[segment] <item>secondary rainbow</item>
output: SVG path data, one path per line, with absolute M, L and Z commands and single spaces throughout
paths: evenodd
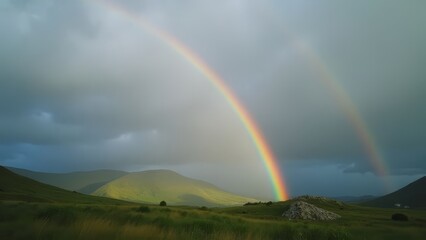
M 329 90 L 332 95 L 337 102 L 351 124 L 355 132 L 363 146 L 365 152 L 368 156 L 370 163 L 374 169 L 376 174 L 381 177 L 388 175 L 388 169 L 378 147 L 373 135 L 367 126 L 355 104 L 351 100 L 348 94 L 338 82 L 332 73 L 323 62 L 311 47 L 301 40 L 293 38 L 293 42 L 296 49 L 304 56 L 305 56 L 311 66 L 319 74 L 319 78 Z M 385 182 L 388 188 L 390 188 L 389 183 Z
M 193 51 L 175 37 L 167 32 L 159 28 L 152 25 L 141 16 L 137 15 L 118 5 L 110 1 L 100 0 L 95 0 L 112 11 L 130 20 L 161 40 L 168 45 L 200 71 L 218 90 L 222 94 L 243 124 L 257 149 L 259 155 L 263 162 L 270 177 L 270 180 L 273 186 L 276 200 L 287 200 L 289 197 L 286 185 L 278 163 L 274 155 L 262 133 L 254 120 L 230 88 L 220 76 L 210 67 Z

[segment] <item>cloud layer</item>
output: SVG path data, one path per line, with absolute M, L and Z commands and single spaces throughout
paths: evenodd
M 156 167 L 180 169 L 193 176 L 204 176 L 220 185 L 234 179 L 233 190 L 255 195 L 266 195 L 270 192 L 269 181 L 251 140 L 235 114 L 221 95 L 202 74 L 163 42 L 133 22 L 105 8 L 100 1 L 3 1 L 0 8 L 0 164 L 50 171 L 59 171 L 110 168 L 134 170 Z M 181 2 L 157 1 L 118 1 L 120 5 L 135 15 L 140 15 L 180 39 L 197 53 L 225 79 L 259 124 L 283 168 L 299 164 L 297 169 L 313 160 L 323 166 L 338 166 L 342 173 L 374 172 L 357 135 L 330 89 L 319 78 L 319 71 L 309 63 L 309 56 L 296 47 L 301 42 L 306 43 L 345 89 L 367 124 L 392 174 L 401 175 L 417 175 L 426 173 L 426 134 L 423 126 L 426 121 L 425 95 L 426 83 L 426 69 L 422 66 L 426 59 L 425 3 L 407 4 L 396 1 L 376 1 L 372 3 L 329 1 L 267 1 L 257 2 L 235 1 L 185 1 Z M 237 189 L 246 181 L 261 190 Z

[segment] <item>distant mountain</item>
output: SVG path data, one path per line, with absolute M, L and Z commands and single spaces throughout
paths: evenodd
M 128 172 L 113 170 L 101 170 L 81 172 L 61 173 L 54 173 L 36 172 L 23 169 L 8 167 L 9 170 L 18 174 L 35 180 L 44 183 L 65 189 L 79 192 L 87 194 L 91 194 L 104 184 L 123 176 L 129 173 Z
M 258 201 L 254 199 L 240 196 L 226 192 L 209 183 L 185 177 L 175 172 L 168 170 L 151 170 L 141 172 L 131 173 L 108 183 L 104 185 L 94 192 L 93 195 L 113 198 L 137 202 L 150 203 L 156 204 L 163 200 L 169 204 L 176 205 L 219 206 L 230 205 L 240 205 L 244 203 Z
M 377 198 L 377 196 L 369 195 L 366 195 L 362 196 L 345 196 L 331 197 L 329 198 L 333 199 L 347 203 L 360 203 L 368 201 L 370 201 Z
M 47 185 L 17 174 L 10 171 L 4 167 L 0 166 L 0 201 L 14 201 L 37 202 L 49 202 L 72 203 L 84 203 L 107 204 L 114 204 L 125 203 L 125 202 L 117 200 L 99 197 L 85 195 L 80 193 L 64 190 L 53 186 Z
M 226 192 L 209 183 L 185 177 L 175 172 L 168 170 L 155 170 L 131 173 L 122 171 L 108 170 L 102 170 L 82 172 L 60 173 L 50 173 L 36 172 L 23 169 L 13 168 L 8 168 L 13 172 L 50 185 L 82 193 L 130 201 L 156 204 L 163 200 L 169 204 L 176 205 L 216 206 L 239 205 L 249 202 L 254 202 L 259 200 L 240 196 Z
M 406 206 L 410 208 L 426 208 L 426 176 L 421 178 L 394 192 L 378 198 L 361 204 L 366 206 L 392 208 L 400 206 L 402 208 Z

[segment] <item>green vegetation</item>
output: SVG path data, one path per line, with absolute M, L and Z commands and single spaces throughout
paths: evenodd
M 143 205 L 75 193 L 50 186 L 22 177 L 0 167 L 0 239 L 7 239 L 195 239 L 325 239 L 330 240 L 349 239 L 423 239 L 426 234 L 426 210 L 398 209 L 398 213 L 407 217 L 407 221 L 394 221 L 395 209 L 375 208 L 352 205 L 324 198 L 306 197 L 284 202 L 258 202 L 235 207 L 219 208 L 173 206 Z M 303 200 L 316 206 L 336 213 L 343 216 L 337 220 L 324 221 L 287 220 L 280 215 L 296 200 Z
M 141 206 L 136 210 L 139 212 L 143 213 L 147 213 L 151 211 L 149 207 L 145 206 Z
M 404 214 L 400 213 L 396 213 L 392 215 L 391 219 L 397 221 L 408 221 L 408 217 Z
M 333 212 L 342 216 L 342 218 L 332 221 L 315 222 L 307 221 L 289 221 L 282 218 L 282 213 L 288 209 L 295 200 L 290 200 L 285 202 L 273 203 L 268 206 L 268 203 L 252 204 L 240 207 L 225 208 L 215 210 L 235 216 L 238 216 L 247 219 L 259 219 L 298 224 L 307 224 L 312 227 L 316 227 L 322 230 L 328 229 L 330 226 L 335 230 L 342 230 L 346 235 L 331 239 L 423 239 L 426 233 L 426 211 L 409 209 L 399 209 L 401 213 L 408 217 L 410 221 L 404 222 L 396 222 L 391 220 L 391 216 L 395 213 L 395 209 L 373 208 L 346 204 L 333 200 L 322 198 L 317 199 L 303 199 L 303 200 L 316 206 Z M 311 239 L 309 238 L 300 238 L 303 239 Z
M 0 166 L 0 200 L 5 201 L 43 202 L 48 202 L 52 203 L 56 202 L 65 203 L 83 203 L 106 204 L 128 204 L 128 202 L 112 199 L 85 195 L 80 193 L 69 191 L 52 186 L 44 184 L 22 176 L 16 174 L 3 167 Z
M 36 172 L 23 169 L 15 168 L 7 168 L 11 171 L 22 176 L 24 176 L 40 182 L 68 190 L 80 192 L 81 193 L 90 194 L 103 185 L 111 181 L 128 174 L 128 172 L 113 170 L 101 170 L 81 172 L 61 173 L 52 173 Z
M 110 182 L 104 185 L 94 192 L 93 195 L 125 200 L 129 201 L 153 204 L 157 204 L 161 201 L 166 200 L 168 205 L 184 205 L 207 206 L 222 206 L 241 205 L 246 202 L 257 200 L 240 196 L 226 192 L 206 182 L 185 177 L 169 170 L 151 170 L 149 171 L 131 173 Z
M 246 202 L 258 200 L 240 196 L 226 192 L 209 183 L 202 181 L 185 177 L 169 170 L 154 170 L 131 173 L 121 171 L 109 170 L 102 170 L 83 172 L 61 173 L 49 173 L 35 172 L 22 169 L 12 168 L 8 169 L 20 175 L 48 184 L 65 189 L 82 193 L 135 202 L 155 204 L 165 199 L 169 205 L 219 206 L 240 205 Z
M 423 239 L 426 233 L 426 212 L 407 210 L 403 213 L 410 216 L 410 220 L 405 222 L 391 221 L 392 210 L 386 209 L 377 209 L 346 205 L 344 209 L 336 208 L 331 209 L 342 215 L 342 219 L 330 222 L 290 221 L 279 217 L 289 203 L 274 203 L 270 206 L 264 205 L 255 205 L 231 208 L 202 209 L 187 207 L 165 207 L 155 206 L 75 204 L 4 202 L 0 204 L 0 236 L 4 239 L 151 239 L 331 239 Z

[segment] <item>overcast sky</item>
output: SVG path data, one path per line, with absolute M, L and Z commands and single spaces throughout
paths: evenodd
M 344 195 L 382 194 L 400 187 L 426 174 L 426 26 L 426 1 L 396 1 L 391 0 L 361 1 L 245 1 L 241 0 L 205 1 L 128 1 L 117 3 L 136 16 L 142 16 L 155 26 L 175 36 L 205 60 L 229 85 L 259 125 L 279 161 L 291 195 L 314 194 L 333 196 Z M 8 0 L 0 3 L 0 164 L 39 171 L 62 172 L 108 168 L 132 171 L 161 168 L 173 169 L 187 176 L 206 180 L 227 190 L 255 197 L 272 198 L 273 194 L 268 175 L 244 127 L 223 97 L 204 75 L 160 39 L 134 22 L 107 8 L 99 1 Z M 320 72 L 309 62 L 313 54 L 344 89 L 365 122 L 389 170 L 389 177 L 378 177 L 350 121 L 332 91 L 320 78 Z M 300 50 L 299 43 L 306 44 L 309 55 Z M 384 182 L 390 183 L 391 188 L 384 188 Z

